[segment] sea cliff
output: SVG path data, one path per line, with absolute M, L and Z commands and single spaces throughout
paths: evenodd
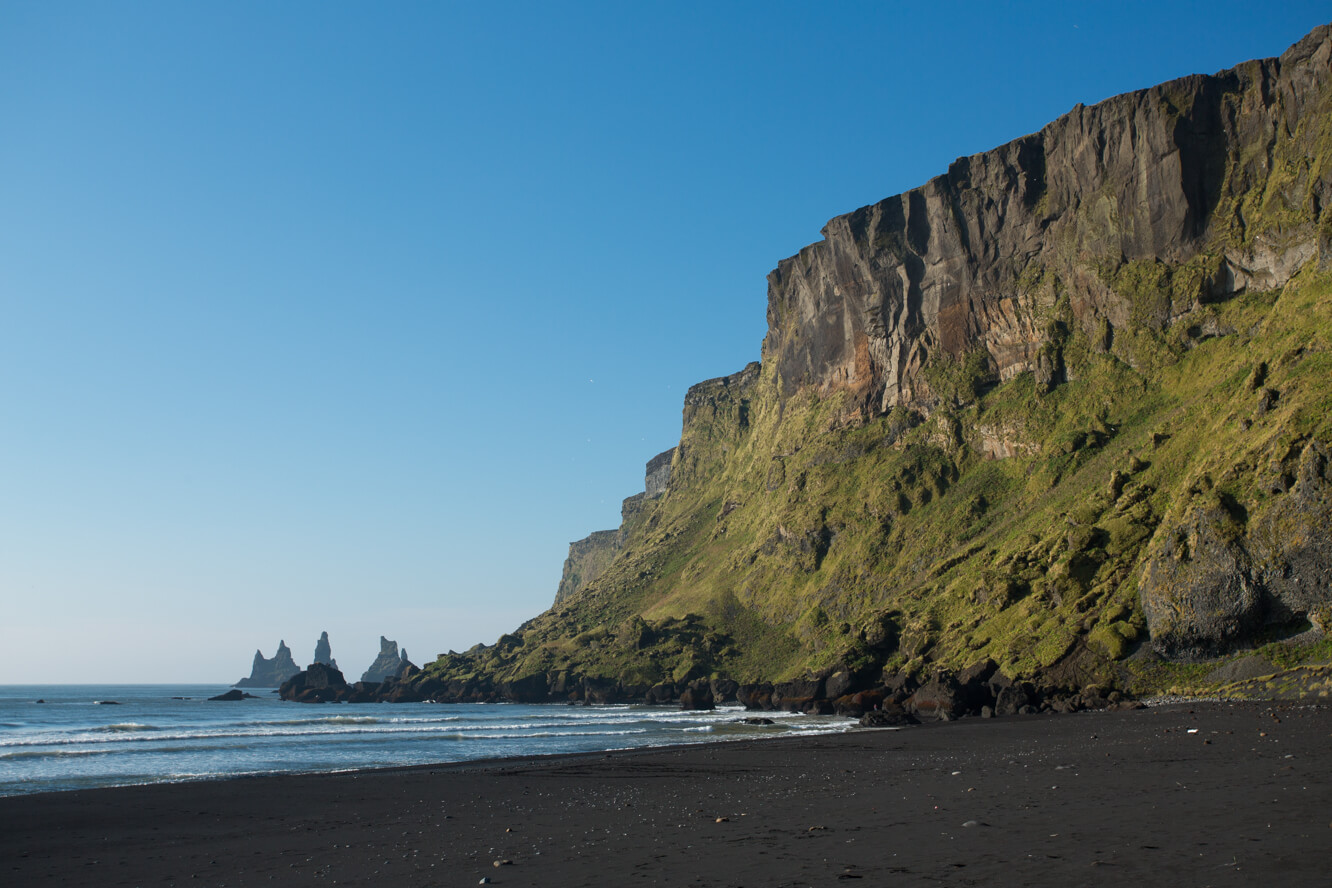
M 644 493 L 626 500 L 623 525 L 573 544 L 553 607 L 491 645 L 445 655 L 395 684 L 395 694 L 442 700 L 739 700 L 756 708 L 837 705 L 852 711 L 895 701 L 929 716 L 999 707 L 1006 688 L 1011 708 L 1095 705 L 1204 675 L 1200 662 L 1258 648 L 1287 666 L 1328 651 L 1321 629 L 1332 616 L 1332 468 L 1332 212 L 1332 37 L 1321 26 L 1278 58 L 1249 62 L 1211 76 L 1195 75 L 1070 111 L 1037 132 L 954 163 L 925 185 L 830 220 L 821 240 L 780 263 L 768 278 L 768 328 L 759 362 L 687 391 L 680 442 L 647 468 Z

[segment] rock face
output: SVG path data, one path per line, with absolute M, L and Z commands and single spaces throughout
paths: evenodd
M 381 682 L 398 677 L 409 667 L 415 669 L 408 659 L 405 649 L 400 654 L 396 641 L 392 641 L 380 636 L 380 651 L 376 659 L 364 673 L 361 678 L 361 682 Z
M 594 532 L 585 538 L 571 543 L 555 598 L 555 606 L 559 605 L 571 598 L 602 574 L 620 552 L 633 519 L 640 513 L 645 501 L 661 496 L 669 486 L 676 447 L 656 455 L 645 466 L 645 492 L 624 499 L 621 510 L 622 520 L 620 528 Z
M 1156 537 L 1139 587 L 1154 649 L 1171 658 L 1196 659 L 1230 651 L 1269 625 L 1300 624 L 1306 616 L 1321 623 L 1332 610 L 1332 483 L 1329 479 L 1328 453 L 1320 443 L 1309 441 L 1276 469 L 1270 501 L 1261 516 L 1250 516 L 1247 510 L 1222 491 L 1200 490 L 1182 509 L 1180 518 Z
M 1217 233 L 1246 223 L 1228 205 L 1267 175 L 1269 159 L 1282 152 L 1313 159 L 1323 128 L 1302 123 L 1327 111 L 1328 26 L 1320 27 L 1277 59 L 1251 62 L 1214 76 L 1196 75 L 1074 109 L 1038 132 L 984 153 L 956 160 L 946 173 L 923 186 L 829 221 L 822 240 L 779 264 L 769 277 L 768 326 L 763 362 L 773 364 L 786 394 L 811 386 L 825 394 L 842 390 L 851 396 L 851 409 L 876 415 L 896 405 L 928 405 L 941 398 L 922 372 L 934 356 L 981 353 L 998 381 L 1032 370 L 1057 382 L 1059 362 L 1041 314 L 1057 296 L 1022 276 L 1036 266 L 1059 274 L 1077 322 L 1090 337 L 1124 328 L 1143 313 L 1104 282 L 1113 271 L 1138 261 L 1179 267 L 1199 259 L 1198 267 L 1145 320 L 1162 323 L 1192 306 L 1244 290 L 1280 287 L 1310 258 L 1327 252 L 1314 223 L 1215 251 Z M 1305 168 L 1286 184 L 1290 200 L 1326 205 L 1332 170 Z
M 257 650 L 254 656 L 251 674 L 235 683 L 234 687 L 271 688 L 278 688 L 288 679 L 300 671 L 284 641 L 280 641 L 276 654 L 271 660 L 263 657 L 262 652 Z
M 645 481 L 645 493 L 648 499 L 662 495 L 668 487 L 670 481 L 672 461 L 675 453 L 675 448 L 671 448 L 654 457 L 646 464 Z
M 336 661 L 331 655 L 331 646 L 329 640 L 327 631 L 323 631 L 316 644 L 314 652 L 313 662 L 320 663 L 331 666 L 335 669 L 338 669 Z

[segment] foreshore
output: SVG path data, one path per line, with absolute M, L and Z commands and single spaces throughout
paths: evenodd
M 845 734 L 315 775 L 279 776 L 0 797 L 0 882 L 8 886 L 343 885 L 441 886 L 491 884 L 513 886 L 633 885 L 806 886 L 858 879 L 874 885 L 1250 885 L 1276 879 L 1284 887 L 1326 885 L 1332 868 L 1332 709 L 1322 704 L 1186 703 L 1135 711 L 972 719 L 894 730 L 857 730 Z

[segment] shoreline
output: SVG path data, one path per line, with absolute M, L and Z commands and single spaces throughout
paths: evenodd
M 1250 884 L 1262 874 L 1279 875 L 1287 885 L 1323 884 L 1332 856 L 1326 848 L 1332 808 L 1332 773 L 1325 767 L 1332 708 L 1312 703 L 1186 703 L 1130 711 L 962 720 L 897 730 L 873 730 L 291 775 L 269 775 L 42 793 L 0 798 L 0 871 L 9 885 L 272 884 L 358 884 L 390 879 L 396 885 L 562 885 L 601 884 L 805 885 L 862 877 L 881 884 L 1111 884 L 1127 878 L 1195 884 Z

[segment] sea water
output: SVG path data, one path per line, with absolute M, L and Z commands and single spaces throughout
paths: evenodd
M 743 725 L 744 711 L 736 706 L 701 712 L 637 705 L 590 706 L 503 704 L 303 704 L 281 701 L 274 692 L 250 690 L 257 698 L 233 702 L 209 701 L 227 687 L 190 685 L 0 685 L 0 795 L 278 773 L 317 772 L 627 748 L 847 730 L 854 722 L 845 718 L 766 712 L 774 725 Z

